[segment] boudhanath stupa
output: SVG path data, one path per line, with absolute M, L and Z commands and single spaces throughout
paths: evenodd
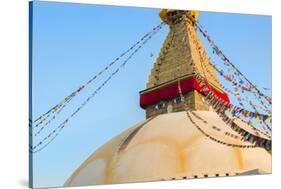
M 146 111 L 146 120 L 135 125 L 108 141 L 85 160 L 72 174 L 64 184 L 66 186 L 75 186 L 150 181 L 184 179 L 241 175 L 253 173 L 271 173 L 271 153 L 263 147 L 255 145 L 251 142 L 246 140 L 223 120 L 210 104 L 200 87 L 200 81 L 196 75 L 201 75 L 206 79 L 212 91 L 224 101 L 229 101 L 228 95 L 223 89 L 214 69 L 208 62 L 209 58 L 201 42 L 192 19 L 197 19 L 199 13 L 195 11 L 180 11 L 162 9 L 159 14 L 161 19 L 170 29 L 161 49 L 147 82 L 147 88 L 140 92 L 140 106 Z M 233 117 L 233 122 L 253 136 L 266 140 L 271 141 L 271 137 L 265 133 L 255 129 L 242 120 Z

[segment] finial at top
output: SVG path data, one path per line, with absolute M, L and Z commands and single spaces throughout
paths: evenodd
M 163 22 L 164 22 L 169 25 L 171 25 L 177 23 L 179 19 L 180 18 L 184 15 L 191 17 L 196 21 L 197 21 L 199 14 L 199 12 L 197 11 L 185 11 L 181 10 L 165 9 L 161 9 L 161 12 L 160 10 L 159 15 Z

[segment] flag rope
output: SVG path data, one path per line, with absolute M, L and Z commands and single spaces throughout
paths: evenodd
M 53 114 L 54 113 L 67 102 L 69 103 L 76 95 L 82 91 L 85 87 L 89 85 L 96 79 L 100 76 L 118 61 L 131 51 L 134 50 L 135 47 L 145 40 L 155 31 L 162 27 L 164 23 L 162 21 L 160 24 L 154 27 L 153 28 L 153 29 L 142 36 L 140 40 L 139 40 L 135 43 L 128 49 L 122 53 L 110 63 L 102 69 L 90 79 L 67 96 L 57 104 L 55 105 L 50 109 L 46 112 L 41 115 L 32 122 L 33 123 L 32 125 L 33 127 L 37 127 L 45 121 L 46 121 L 46 118 L 50 117 L 49 114 Z
M 68 117 L 57 127 L 51 132 L 47 135 L 39 142 L 35 145 L 34 146 L 30 146 L 30 150 L 32 153 L 36 153 L 42 150 L 48 146 L 59 134 L 69 121 L 72 118 L 92 99 L 113 77 L 114 76 L 119 72 L 121 68 L 125 67 L 125 66 L 128 62 L 144 45 L 156 34 L 160 31 L 162 27 L 160 27 L 156 30 L 154 30 L 154 32 L 135 49 L 130 55 L 115 71 L 111 73 L 109 77 L 95 90 L 82 104 Z M 51 140 L 45 144 L 44 144 L 49 138 Z M 38 147 L 43 146 L 40 148 Z

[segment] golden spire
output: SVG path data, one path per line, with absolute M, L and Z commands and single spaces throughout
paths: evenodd
M 169 26 L 170 30 L 165 40 L 149 77 L 146 90 L 140 92 L 140 104 L 142 108 L 146 109 L 146 113 L 147 117 L 159 114 L 176 111 L 183 111 L 184 108 L 178 97 L 177 87 L 172 87 L 177 85 L 177 81 L 182 81 L 182 83 L 191 82 L 196 82 L 193 78 L 195 73 L 199 74 L 205 78 L 212 87 L 222 93 L 221 87 L 215 71 L 209 64 L 209 59 L 197 33 L 195 22 L 198 18 L 198 11 L 186 11 L 166 9 L 162 9 L 159 14 L 160 18 Z M 193 87 L 189 90 L 183 88 L 184 95 L 190 109 L 195 110 L 208 110 L 210 109 L 199 90 L 194 88 L 195 84 L 189 84 Z

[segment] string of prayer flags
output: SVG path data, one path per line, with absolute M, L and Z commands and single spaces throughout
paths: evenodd
M 30 152 L 35 153 L 36 153 L 42 150 L 48 146 L 59 134 L 62 130 L 66 126 L 70 119 L 74 117 L 99 91 L 121 70 L 121 68 L 124 68 L 125 66 L 141 48 L 156 34 L 160 31 L 161 27 L 158 27 L 158 29 L 153 31 L 154 32 L 141 43 L 138 46 L 124 61 L 115 71 L 111 73 L 107 79 L 81 104 L 73 113 L 69 116 L 57 127 L 47 135 L 40 141 L 35 145 L 34 146 L 30 146 Z
M 207 31 L 203 29 L 202 25 L 197 21 L 196 20 L 196 25 L 199 30 L 207 40 L 213 49 L 216 53 L 222 60 L 225 65 L 229 66 L 236 71 L 236 73 L 246 80 L 246 81 L 250 86 L 249 91 L 254 92 L 254 91 L 260 95 L 260 97 L 264 97 L 268 102 L 270 105 L 271 103 L 271 98 L 261 92 L 257 87 L 258 86 L 253 85 L 241 72 L 237 69 L 235 65 L 232 64 L 214 42 L 211 38 Z
M 140 40 L 135 43 L 128 49 L 122 53 L 109 64 L 96 74 L 84 84 L 83 85 L 79 87 L 63 99 L 57 104 L 37 118 L 31 125 L 33 127 L 37 127 L 41 124 L 44 123 L 49 116 L 48 116 L 51 112 L 51 114 L 56 113 L 57 109 L 64 105 L 66 101 L 70 102 L 77 94 L 81 92 L 84 88 L 90 84 L 96 79 L 100 76 L 113 65 L 123 57 L 131 51 L 140 44 L 147 39 L 148 39 L 152 36 L 150 35 L 154 35 L 154 32 L 161 29 L 164 23 L 163 22 L 158 25 L 154 27 L 153 28 L 152 30 L 143 35 Z
M 256 145 L 247 145 L 233 144 L 225 142 L 214 137 L 208 134 L 194 121 L 190 115 L 187 107 L 188 107 L 184 99 L 180 85 L 180 82 L 178 82 L 178 90 L 180 95 L 183 100 L 185 106 L 186 112 L 187 115 L 191 123 L 204 135 L 213 141 L 230 147 L 247 148 L 254 148 L 259 147 Z M 191 112 L 191 113 L 201 120 L 204 120 L 201 118 L 192 111 Z M 214 97 L 213 95 L 210 96 Z M 206 123 L 205 119 L 204 122 Z
M 246 102 L 248 101 L 244 99 L 240 96 L 239 91 L 239 86 L 243 94 L 245 90 L 250 91 L 250 86 L 240 85 L 244 83 L 244 82 L 240 80 L 240 81 L 235 81 L 231 79 L 229 78 L 231 77 L 227 77 L 224 75 L 222 75 L 226 80 L 230 82 L 234 85 L 233 90 L 233 91 L 228 90 L 228 92 L 232 93 L 233 94 L 237 97 L 237 101 L 238 100 L 240 105 L 244 104 L 240 101 L 245 100 Z M 252 92 L 257 100 L 258 100 L 263 107 L 259 107 L 268 113 L 271 114 L 271 111 L 269 109 L 261 99 L 261 98 L 259 95 L 258 97 L 256 92 Z M 215 64 L 210 58 L 209 61 L 210 64 L 217 72 L 222 73 L 224 71 L 217 66 Z M 239 82 L 239 84 L 237 83 Z M 247 96 L 246 97 L 247 99 Z
M 251 103 L 250 104 L 249 102 L 251 101 L 247 101 L 255 111 L 256 113 L 255 115 L 253 114 L 255 113 L 246 111 L 242 112 L 242 108 L 241 110 L 238 115 L 236 111 L 235 113 L 236 108 L 232 113 L 232 117 L 233 116 L 240 118 L 240 114 L 246 116 L 244 117 L 248 117 L 249 112 L 252 119 L 254 117 L 256 118 L 258 116 L 255 116 L 256 114 L 259 115 L 260 115 L 257 110 L 255 106 Z M 245 109 L 245 108 L 242 101 L 243 99 L 245 102 L 246 100 L 245 99 L 241 97 L 239 93 L 238 86 L 235 85 L 234 88 L 234 90 L 232 91 L 223 86 L 222 87 L 225 91 L 229 92 L 235 95 L 237 99 L 239 104 Z M 261 120 L 265 123 L 262 123 L 269 129 L 267 130 L 271 130 L 267 123 L 265 121 L 268 116 L 264 116 L 263 115 L 259 116 L 264 118 Z M 211 72 L 207 69 L 206 69 L 210 74 L 213 78 L 214 77 Z M 213 105 L 215 109 L 218 105 L 218 103 L 214 104 Z M 210 102 L 213 103 L 213 101 Z M 258 118 L 257 120 L 259 121 Z
M 231 126 L 230 127 L 242 135 L 244 139 L 252 143 L 254 143 L 254 146 L 259 146 L 264 148 L 268 150 L 271 150 L 271 141 L 268 140 L 254 135 L 248 132 L 241 128 L 236 124 L 235 125 L 234 121 L 225 114 L 225 110 L 229 109 L 235 112 L 243 113 L 249 116 L 256 116 L 256 114 L 255 113 L 244 110 L 239 107 L 231 105 L 230 104 L 230 108 L 228 108 L 228 104 L 224 102 L 219 100 L 214 93 L 210 90 L 209 89 L 208 94 L 205 98 L 206 98 L 209 103 L 214 109 L 226 124 Z M 201 80 L 201 84 L 206 85 L 206 84 L 203 78 L 198 74 L 197 78 Z M 266 114 L 262 116 L 266 117 Z M 256 117 L 260 117 L 259 115 Z

